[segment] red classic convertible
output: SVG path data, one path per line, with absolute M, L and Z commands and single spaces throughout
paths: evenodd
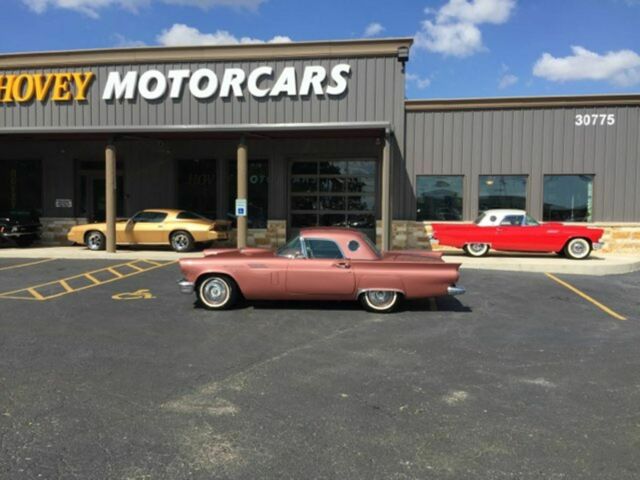
M 468 255 L 475 257 L 486 255 L 491 248 L 503 251 L 538 252 L 555 252 L 573 259 L 583 259 L 588 257 L 591 251 L 602 247 L 601 238 L 604 232 L 600 229 L 574 225 L 566 225 L 559 223 L 539 223 L 523 210 L 489 210 L 482 213 L 473 224 L 433 224 L 432 242 L 442 245 L 463 248 Z
M 206 309 L 219 310 L 231 307 L 240 295 L 249 300 L 359 300 L 366 309 L 376 312 L 388 312 L 394 309 L 402 298 L 410 299 L 462 294 L 465 290 L 457 285 L 459 264 L 444 263 L 441 253 L 426 251 L 392 251 L 381 253 L 366 235 L 359 231 L 345 228 L 310 228 L 301 230 L 300 235 L 276 251 L 254 248 L 205 250 L 203 258 L 180 259 L 180 267 L 185 278 L 179 282 L 181 292 L 189 294 L 195 292 L 199 301 Z

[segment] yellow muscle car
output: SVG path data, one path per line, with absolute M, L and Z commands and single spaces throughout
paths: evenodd
M 121 245 L 170 245 L 177 253 L 192 250 L 197 243 L 210 243 L 217 240 L 228 240 L 229 221 L 214 221 L 192 212 L 182 210 L 166 209 L 151 209 L 138 212 L 128 220 L 117 220 L 116 225 L 116 244 Z M 84 244 L 91 250 L 103 250 L 106 245 L 106 223 L 93 223 L 72 227 L 68 233 L 68 240 L 77 244 Z

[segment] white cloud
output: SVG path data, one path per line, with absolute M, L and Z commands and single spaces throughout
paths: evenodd
M 502 75 L 500 79 L 499 78 L 498 86 L 500 89 L 504 89 L 516 84 L 517 83 L 519 79 L 516 75 L 508 73 L 503 75 Z
M 94 18 L 99 18 L 99 11 L 105 8 L 115 6 L 136 12 L 139 8 L 148 6 L 155 2 L 159 2 L 167 4 L 190 6 L 206 9 L 217 7 L 229 7 L 239 9 L 255 10 L 267 0 L 21 0 L 25 5 L 36 13 L 43 13 L 49 8 L 58 8 L 72 10 L 79 12 Z
M 444 24 L 435 24 L 430 21 L 423 21 L 423 31 L 417 33 L 415 37 L 415 46 L 419 48 L 424 48 L 432 52 L 459 57 L 466 57 L 483 50 L 482 35 L 480 31 L 475 25 L 466 23 Z
M 512 10 L 515 6 L 515 0 L 451 0 L 438 11 L 437 20 L 440 23 L 451 21 L 475 24 L 481 24 L 485 23 L 500 24 L 505 23 L 509 18 Z
M 146 46 L 145 42 L 136 40 L 132 40 L 119 33 L 113 35 L 115 42 L 115 46 L 121 48 L 131 48 L 142 47 Z
M 168 29 L 162 31 L 156 38 L 161 45 L 168 46 L 203 45 L 223 45 L 246 44 L 275 43 L 286 43 L 291 42 L 290 38 L 286 36 L 276 36 L 266 41 L 259 39 L 248 37 L 241 37 L 239 38 L 224 30 L 218 30 L 212 33 L 201 32 L 196 28 L 183 24 L 175 24 Z
M 415 46 L 424 49 L 447 56 L 466 57 L 487 49 L 483 46 L 482 33 L 478 26 L 484 24 L 502 24 L 508 21 L 516 4 L 516 0 L 450 0 L 438 10 L 427 8 L 424 13 L 435 16 L 434 20 L 426 20 L 422 22 L 422 28 L 415 36 Z
M 424 89 L 430 86 L 432 81 L 431 78 L 427 77 L 420 77 L 420 76 L 416 74 L 408 73 L 406 76 L 406 81 L 415 83 L 416 87 L 420 89 Z
M 572 46 L 571 49 L 573 54 L 565 57 L 555 57 L 548 53 L 544 53 L 535 64 L 533 70 L 534 75 L 551 81 L 560 82 L 582 80 L 607 81 L 617 86 L 624 87 L 632 86 L 640 83 L 640 55 L 632 50 L 611 51 L 601 55 L 580 46 Z
M 364 32 L 364 37 L 371 37 L 376 36 L 382 33 L 385 29 L 385 27 L 379 23 L 375 22 L 368 24 Z

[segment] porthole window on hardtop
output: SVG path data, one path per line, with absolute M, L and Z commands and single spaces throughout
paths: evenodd
M 354 252 L 358 250 L 360 246 L 359 242 L 355 241 L 356 240 L 352 240 L 348 243 L 348 247 L 350 251 Z

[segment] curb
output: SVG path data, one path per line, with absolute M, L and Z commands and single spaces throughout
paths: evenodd
M 636 257 L 624 258 L 625 257 L 606 258 L 600 257 L 589 260 L 546 259 L 524 259 L 515 257 L 505 258 L 472 259 L 444 255 L 443 259 L 449 263 L 461 263 L 461 270 L 480 270 L 503 271 L 531 273 L 551 273 L 596 276 L 603 276 L 625 274 L 640 271 L 640 259 Z

